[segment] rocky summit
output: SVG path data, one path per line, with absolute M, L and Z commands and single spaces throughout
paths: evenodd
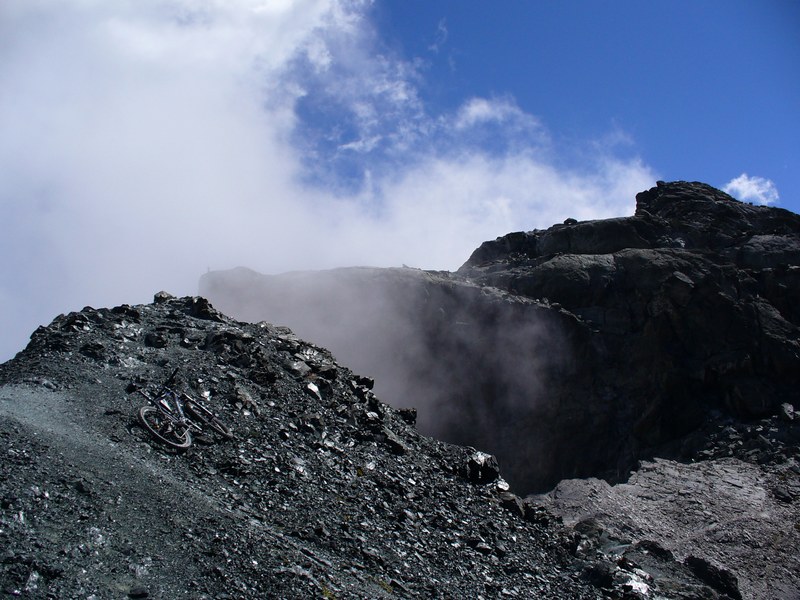
M 266 277 L 245 269 L 209 273 L 201 279 L 201 297 L 176 298 L 159 292 L 151 304 L 82 310 L 61 316 L 33 333 L 29 345 L 0 369 L 0 592 L 7 597 L 52 598 L 630 598 L 798 598 L 800 588 L 800 420 L 793 411 L 800 406 L 800 217 L 784 210 L 746 205 L 702 183 L 674 182 L 640 193 L 633 217 L 557 225 L 543 231 L 513 233 L 481 245 L 457 272 L 359 268 Z M 231 430 L 199 427 L 175 449 L 146 429 L 141 409 L 174 373 L 170 386 L 207 407 Z M 172 440 L 169 426 L 155 431 Z

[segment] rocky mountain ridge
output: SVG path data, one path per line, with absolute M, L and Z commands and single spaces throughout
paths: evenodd
M 379 401 L 370 390 L 371 381 L 335 363 L 328 352 L 268 323 L 244 324 L 223 316 L 201 298 L 175 298 L 159 293 L 154 304 L 85 310 L 60 316 L 34 333 L 28 348 L 0 367 L 0 434 L 3 440 L 0 580 L 4 595 L 40 598 L 387 598 L 410 597 L 596 597 L 563 545 L 563 535 L 532 509 L 527 520 L 522 500 L 509 495 L 490 456 L 423 437 L 413 428 L 414 411 L 397 411 Z M 161 382 L 177 366 L 183 390 L 203 399 L 235 432 L 231 441 L 204 435 L 184 454 L 155 443 L 135 420 L 136 409 L 147 401 L 134 390 Z M 514 505 L 515 515 L 502 505 Z
M 540 499 L 523 499 L 510 492 L 492 455 L 423 437 L 414 428 L 415 411 L 392 409 L 371 392 L 372 381 L 337 364 L 326 350 L 301 340 L 284 327 L 237 322 L 214 310 L 204 298 L 175 298 L 159 292 L 153 304 L 84 310 L 57 317 L 49 326 L 37 329 L 25 350 L 0 367 L 0 431 L 5 459 L 0 464 L 0 590 L 6 597 L 99 599 L 104 598 L 456 598 L 738 597 L 736 578 L 700 557 L 673 557 L 651 539 L 611 550 L 589 547 L 586 535 L 563 527 Z M 232 441 L 210 434 L 195 436 L 195 444 L 182 454 L 158 443 L 136 422 L 137 408 L 147 402 L 136 391 L 155 387 L 178 367 L 181 389 L 205 401 L 235 433 Z M 710 568 L 724 575 L 722 583 L 703 571 Z
M 796 419 L 800 217 L 784 211 L 744 205 L 706 185 L 675 182 L 639 194 L 633 218 L 557 225 L 547 230 L 512 234 L 482 245 L 457 273 L 362 268 L 266 277 L 244 269 L 204 276 L 201 291 L 242 322 L 219 313 L 205 298 L 175 298 L 160 292 L 152 304 L 85 310 L 61 316 L 33 333 L 29 346 L 0 368 L 0 431 L 6 456 L 0 465 L 0 590 L 7 595 L 38 598 L 531 598 L 796 598 L 800 592 L 800 513 L 800 419 Z M 177 366 L 182 389 L 204 400 L 234 431 L 234 440 L 201 434 L 187 453 L 175 453 L 152 440 L 134 419 L 145 390 L 164 380 Z M 425 437 L 432 432 L 457 445 Z
M 631 217 L 556 225 L 544 231 L 512 233 L 481 245 L 456 274 L 408 269 L 351 269 L 267 276 L 241 269 L 207 274 L 201 279 L 201 292 L 228 313 L 247 320 L 274 319 L 329 348 L 347 364 L 376 377 L 378 394 L 392 405 L 419 407 L 421 431 L 448 441 L 480 447 L 497 455 L 510 482 L 522 493 L 548 490 L 563 478 L 597 476 L 613 481 L 624 480 L 640 459 L 656 455 L 686 457 L 691 434 L 708 421 L 760 418 L 775 414 L 782 404 L 800 406 L 800 216 L 784 210 L 744 204 L 705 184 L 674 181 L 638 194 L 636 213 Z

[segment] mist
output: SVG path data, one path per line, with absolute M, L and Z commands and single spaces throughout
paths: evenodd
M 178 295 L 196 294 L 198 277 L 207 271 L 243 265 L 265 273 L 354 265 L 399 266 L 405 264 L 434 269 L 456 269 L 480 242 L 513 230 L 547 226 L 571 216 L 583 220 L 632 213 L 634 193 L 651 185 L 657 175 L 625 148 L 587 140 L 580 167 L 563 159 L 577 149 L 561 147 L 539 119 L 521 110 L 511 97 L 467 98 L 451 113 L 435 113 L 418 90 L 425 74 L 416 60 L 391 50 L 374 34 L 369 2 L 338 0 L 191 2 L 179 0 L 132 2 L 6 0 L 0 7 L 0 231 L 0 243 L 5 261 L 0 282 L 0 309 L 4 334 L 0 343 L 0 361 L 23 349 L 32 330 L 59 314 L 84 307 L 146 302 L 161 288 Z
M 265 276 L 248 269 L 210 272 L 201 279 L 201 293 L 223 312 L 242 320 L 256 322 L 264 320 L 288 325 L 301 338 L 331 350 L 338 363 L 373 379 L 376 396 L 396 408 L 415 408 L 419 432 L 449 442 L 479 448 L 497 455 L 506 478 L 521 492 L 545 488 L 557 480 L 574 453 L 558 451 L 564 441 L 552 433 L 552 415 L 559 410 L 564 380 L 576 378 L 575 344 L 562 326 L 560 313 L 521 298 L 512 298 L 496 290 L 482 288 L 446 274 L 407 268 L 378 269 L 361 267 Z

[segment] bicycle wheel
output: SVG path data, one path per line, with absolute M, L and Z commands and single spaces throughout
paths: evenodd
M 221 420 L 205 407 L 192 400 L 186 400 L 184 406 L 187 411 L 191 416 L 200 421 L 222 436 L 227 439 L 233 438 L 233 434 L 230 428 L 224 424 Z
M 180 425 L 176 429 L 172 420 L 156 407 L 152 406 L 144 406 L 139 409 L 138 414 L 139 420 L 142 425 L 151 435 L 155 439 L 164 444 L 179 450 L 185 450 L 190 447 L 192 442 L 191 435 L 188 429 Z

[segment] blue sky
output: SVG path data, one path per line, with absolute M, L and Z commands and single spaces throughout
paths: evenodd
M 512 99 L 521 110 L 541 120 L 567 160 L 581 161 L 581 149 L 592 143 L 617 143 L 617 152 L 638 155 L 665 179 L 702 180 L 721 187 L 743 173 L 771 180 L 781 196 L 779 205 L 797 211 L 800 167 L 800 3 L 792 1 L 743 2 L 739 0 L 647 2 L 621 1 L 515 2 L 497 6 L 482 2 L 406 0 L 376 4 L 373 16 L 383 42 L 396 53 L 419 59 L 424 80 L 418 88 L 430 111 L 453 111 L 469 96 Z
M 456 269 L 482 241 L 513 231 L 547 227 L 568 217 L 588 219 L 632 214 L 635 194 L 662 179 L 701 180 L 726 189 L 739 198 L 799 210 L 800 3 L 785 1 L 562 2 L 399 0 L 3 0 L 0 9 L 0 247 L 6 258 L 0 280 L 1 360 L 23 347 L 31 331 L 60 313 L 84 307 L 147 302 L 158 289 L 192 295 L 203 271 L 244 265 L 266 273 L 362 264 Z

